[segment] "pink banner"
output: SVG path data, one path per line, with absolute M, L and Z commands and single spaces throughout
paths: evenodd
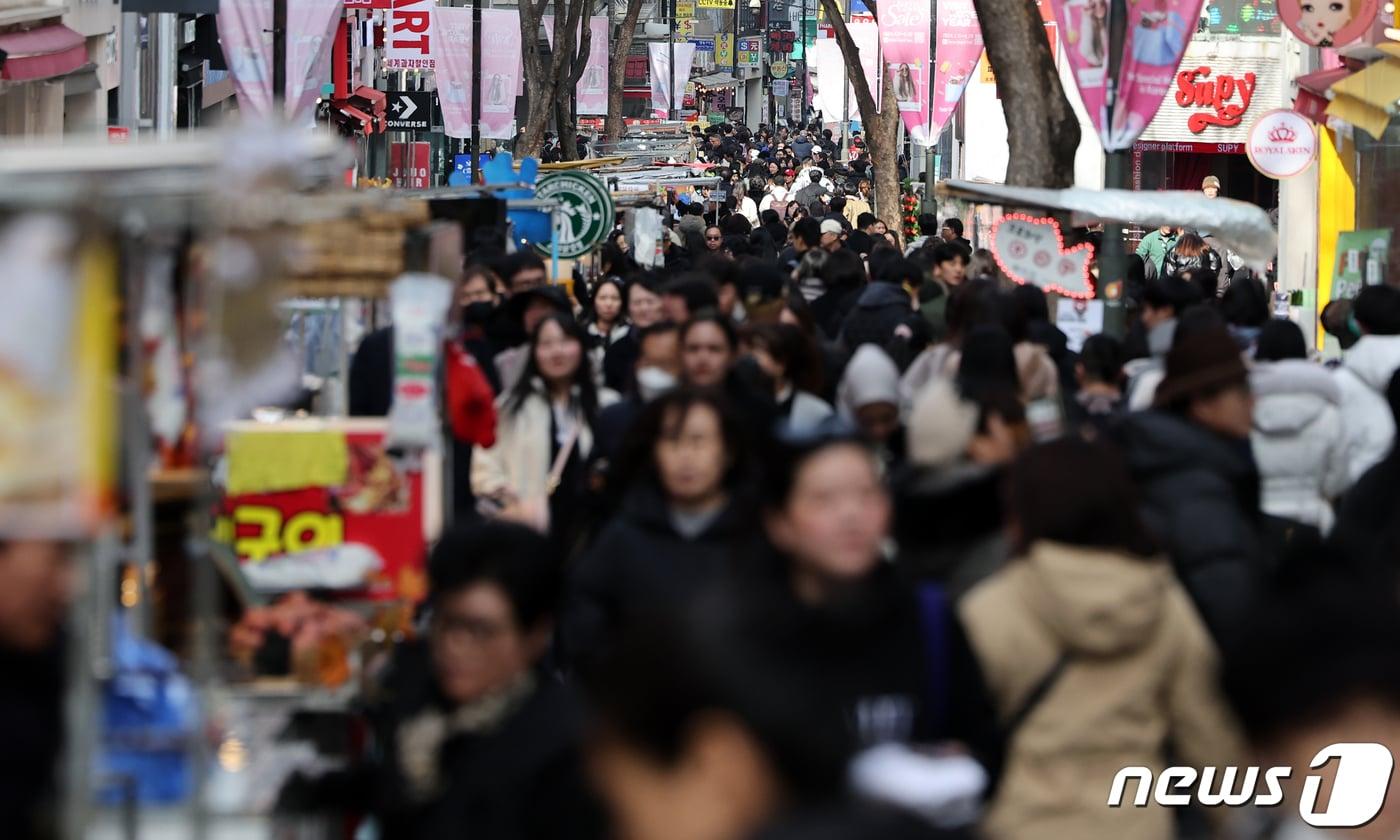
M 435 69 L 433 58 L 435 52 L 431 37 L 433 14 L 436 8 L 433 0 L 392 0 L 392 5 L 385 16 L 384 66 L 390 69 L 407 69 L 428 70 Z
M 911 140 L 921 145 L 929 145 L 931 141 L 928 128 L 930 113 L 929 105 L 931 4 L 926 0 L 881 0 L 878 23 L 880 42 L 889 82 L 893 85 L 896 103 Z
M 434 46 L 435 71 L 445 134 L 457 138 L 468 138 L 471 134 L 472 60 L 472 9 L 468 7 L 453 7 L 441 6 L 432 17 L 432 39 Z
M 930 139 L 935 142 L 952 113 L 974 71 L 983 51 L 983 41 L 979 23 L 972 0 L 939 0 L 937 7 L 934 90 Z
M 670 75 L 670 54 L 671 46 L 667 43 L 649 43 L 652 108 L 658 119 L 668 119 L 672 101 L 677 103 L 677 108 L 683 100 L 685 88 L 689 78 L 696 44 L 689 42 L 676 42 L 674 46 L 676 69 L 674 77 L 674 90 L 668 93 L 667 88 L 667 80 Z
M 240 110 L 255 116 L 264 116 L 272 111 L 272 0 L 223 0 L 216 18 L 221 46 L 237 94 Z M 323 83 L 331 81 L 330 58 L 334 35 L 344 12 L 343 0 L 288 0 L 288 49 L 285 100 L 287 118 L 296 123 L 307 120 L 313 111 Z
M 1150 0 L 1130 5 L 1117 88 L 1118 96 L 1110 122 L 1106 101 L 1110 21 L 1108 0 L 1052 0 L 1065 48 L 1084 104 L 1106 151 L 1127 150 L 1148 125 L 1174 82 L 1175 74 L 1196 26 L 1203 0 Z
M 576 92 L 576 112 L 580 115 L 605 115 L 607 111 L 607 94 L 609 61 L 608 48 L 609 24 L 607 16 L 594 16 L 589 19 L 590 33 L 590 50 L 583 75 L 580 79 Z M 546 38 L 552 51 L 554 35 L 553 15 L 545 15 L 540 19 Z
M 481 83 L 482 100 L 480 134 L 485 138 L 508 139 L 513 136 L 517 85 L 521 63 L 519 20 L 517 10 L 483 9 L 481 13 L 482 27 Z M 463 139 L 470 136 L 473 87 L 472 64 L 472 8 L 439 6 L 435 10 L 432 26 L 436 74 L 445 133 Z
M 522 42 L 518 10 L 486 9 L 481 11 L 482 31 L 481 83 L 482 97 L 480 134 L 484 137 L 498 139 L 510 139 L 515 135 L 516 91 L 522 75 Z

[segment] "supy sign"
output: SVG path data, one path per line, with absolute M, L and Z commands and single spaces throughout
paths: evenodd
M 430 43 L 432 16 L 435 4 L 430 0 L 394 0 L 386 18 L 385 49 L 385 67 L 393 69 L 434 69 L 435 65 Z
M 1183 69 L 1177 75 L 1175 101 L 1182 108 L 1207 109 L 1188 117 L 1188 127 L 1192 133 L 1201 134 L 1209 125 L 1231 128 L 1239 125 L 1250 105 L 1256 86 L 1256 75 L 1250 71 L 1239 77 L 1227 74 L 1221 74 L 1212 78 L 1212 67 L 1199 66 L 1193 69 Z

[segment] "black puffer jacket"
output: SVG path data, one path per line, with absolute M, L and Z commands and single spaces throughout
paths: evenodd
M 662 493 L 652 480 L 642 480 L 625 495 L 619 514 L 604 528 L 594 545 L 578 561 L 571 578 L 562 631 L 566 655 L 575 661 L 605 649 L 618 630 L 640 617 L 668 612 L 723 576 L 737 541 L 749 538 L 753 528 L 746 528 L 745 507 L 732 501 L 706 529 L 692 540 L 676 531 Z
M 871 343 L 883 346 L 893 337 L 895 329 L 909 320 L 914 314 L 909 296 L 901 286 L 892 283 L 874 282 L 864 288 L 856 302 L 843 321 L 841 331 L 842 341 L 848 351 L 852 352 L 862 344 Z
M 1140 491 L 1143 519 L 1172 558 L 1177 573 L 1216 640 L 1222 643 L 1233 637 L 1268 568 L 1263 539 L 1259 477 L 1247 441 L 1231 442 L 1169 412 L 1153 410 L 1128 414 L 1116 430 Z
M 970 465 L 960 465 L 938 470 L 910 468 L 896 477 L 894 488 L 894 537 L 899 547 L 900 563 L 907 575 L 914 579 L 935 581 L 945 586 L 951 596 L 956 599 L 977 583 L 999 569 L 1007 559 L 1009 548 L 1005 535 L 1002 495 L 1003 474 L 999 471 Z

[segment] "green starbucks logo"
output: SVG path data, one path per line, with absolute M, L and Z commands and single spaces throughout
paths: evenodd
M 539 179 L 535 192 L 536 199 L 559 201 L 561 217 L 553 235 L 561 258 L 574 258 L 584 255 L 600 244 L 612 229 L 615 217 L 612 199 L 604 183 L 595 176 L 582 172 L 562 171 L 548 174 Z M 537 244 L 536 249 L 546 256 L 552 253 L 548 244 Z

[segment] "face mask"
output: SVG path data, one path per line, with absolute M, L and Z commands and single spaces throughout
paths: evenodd
M 495 310 L 495 305 L 487 300 L 466 305 L 462 311 L 462 320 L 464 325 L 483 326 L 491 320 Z
M 670 373 L 662 369 L 654 367 L 644 367 L 638 369 L 636 373 L 636 381 L 639 394 L 644 402 L 649 402 L 662 395 L 674 389 L 678 383 L 677 378 Z

